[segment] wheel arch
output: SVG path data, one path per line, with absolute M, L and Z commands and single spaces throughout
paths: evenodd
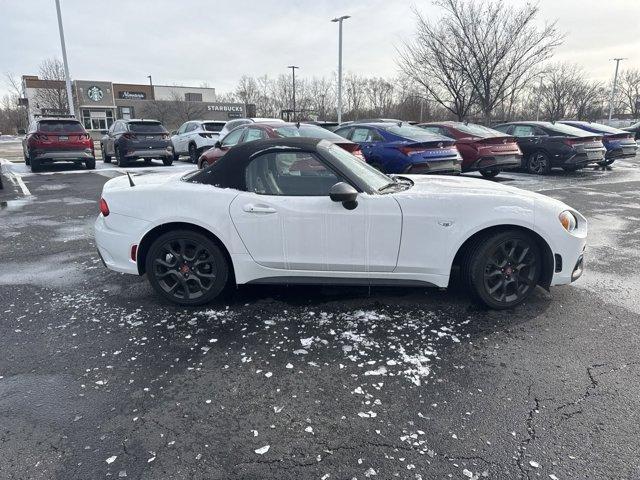
M 452 269 L 462 264 L 472 245 L 489 235 L 505 231 L 512 230 L 523 232 L 532 237 L 536 242 L 540 250 L 542 257 L 542 270 L 539 285 L 548 290 L 550 286 L 554 272 L 555 262 L 553 252 L 549 244 L 541 235 L 529 228 L 519 225 L 503 224 L 499 225 L 490 226 L 476 232 L 468 238 L 465 241 L 459 248 L 453 260 Z
M 233 263 L 229 251 L 222 241 L 213 233 L 205 228 L 192 223 L 184 222 L 169 222 L 154 227 L 145 234 L 139 243 L 136 258 L 138 273 L 142 276 L 145 272 L 146 256 L 155 239 L 165 233 L 175 230 L 189 230 L 200 233 L 213 241 L 220 248 L 228 263 L 229 267 L 231 281 L 235 284 L 235 275 Z

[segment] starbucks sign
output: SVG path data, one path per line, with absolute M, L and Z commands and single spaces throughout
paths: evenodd
M 104 91 L 103 93 L 102 89 L 97 86 L 91 86 L 91 87 L 87 89 L 87 97 L 95 102 L 98 102 L 102 100 L 104 96 Z

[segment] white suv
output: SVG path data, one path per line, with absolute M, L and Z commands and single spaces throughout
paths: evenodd
M 174 152 L 174 160 L 178 160 L 181 155 L 188 155 L 192 163 L 196 163 L 202 152 L 212 147 L 220 137 L 220 132 L 224 127 L 226 122 L 222 121 L 200 120 L 194 120 L 183 123 L 177 131 L 172 132 L 171 143 L 172 141 Z

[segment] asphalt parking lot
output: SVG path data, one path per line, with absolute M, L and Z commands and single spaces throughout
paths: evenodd
M 0 194 L 0 479 L 104 478 L 153 479 L 549 478 L 554 479 L 640 478 L 640 398 L 637 393 L 640 380 L 640 274 L 640 159 L 616 162 L 611 171 L 556 172 L 545 178 L 504 172 L 497 180 L 559 198 L 581 211 L 590 221 L 586 273 L 576 284 L 537 292 L 524 306 L 504 313 L 475 308 L 456 284 L 448 291 L 417 289 L 365 288 L 243 287 L 223 302 L 193 309 L 178 308 L 157 298 L 144 278 L 121 275 L 104 269 L 95 251 L 92 228 L 102 184 L 124 170 L 99 163 L 93 173 L 58 165 L 41 174 L 31 174 L 23 164 L 4 164 L 5 188 Z M 131 167 L 138 173 L 192 169 L 185 161 L 171 166 Z

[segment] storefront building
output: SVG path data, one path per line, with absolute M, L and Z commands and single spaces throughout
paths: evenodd
M 145 118 L 159 119 L 170 130 L 177 129 L 184 121 L 197 119 L 225 121 L 246 116 L 247 106 L 240 103 L 225 103 L 215 102 L 215 88 L 113 83 L 108 81 L 76 80 L 72 82 L 75 109 L 75 115 L 94 138 L 98 138 L 101 132 L 108 129 L 116 119 Z M 55 116 L 68 115 L 66 104 L 66 87 L 64 81 L 41 80 L 37 76 L 22 76 L 24 98 L 27 102 L 30 120 L 43 116 Z

